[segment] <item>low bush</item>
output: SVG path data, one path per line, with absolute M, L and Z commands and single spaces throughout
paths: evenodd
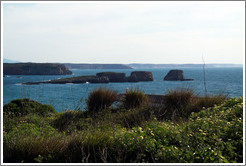
M 122 125 L 122 127 L 131 128 L 136 126 L 140 126 L 147 122 L 145 121 L 150 121 L 154 119 L 155 118 L 153 114 L 153 112 L 150 107 L 143 107 L 141 108 L 129 109 L 116 113 L 115 120 L 114 124 L 115 123 L 118 123 Z
M 6 104 L 3 108 L 3 118 L 4 126 L 3 131 L 8 132 L 10 131 L 14 128 L 20 123 L 24 121 L 33 124 L 37 124 L 37 125 L 45 123 L 45 118 L 49 117 L 57 113 L 56 112 L 55 110 L 52 106 L 44 104 L 38 103 L 38 102 L 27 99 L 18 99 L 12 101 L 8 104 Z
M 118 96 L 116 91 L 115 91 L 108 89 L 104 89 L 100 87 L 99 89 L 96 89 L 89 94 L 87 102 L 87 107 L 88 111 L 92 112 L 96 112 L 101 111 L 101 110 L 106 109 L 110 106 L 116 101 Z
M 212 95 L 204 97 L 199 97 L 201 96 L 196 95 L 192 89 L 188 89 L 182 88 L 180 89 L 172 90 L 168 92 L 169 93 L 164 96 L 163 105 L 163 106 L 156 109 L 157 116 L 161 117 L 161 118 L 174 120 L 187 119 L 192 112 L 198 112 L 203 108 L 207 108 L 212 107 L 216 104 L 220 104 L 225 101 L 227 97 L 224 95 L 216 95 L 214 96 Z
M 123 106 L 128 109 L 133 108 L 139 107 L 144 105 L 148 103 L 147 96 L 143 93 L 145 92 L 138 90 L 140 89 L 133 89 L 131 88 L 125 95 L 123 99 L 122 100 Z
M 77 130 L 80 130 L 83 122 L 83 119 L 87 117 L 87 116 L 86 112 L 82 111 L 67 111 L 60 113 L 52 120 L 51 124 L 52 126 L 60 131 L 65 131 L 69 132 Z
M 63 156 L 68 156 L 65 158 L 61 159 L 60 163 L 61 162 L 88 163 L 98 163 L 115 162 L 114 158 L 113 153 L 115 147 L 114 132 L 118 132 L 111 129 L 106 130 L 94 129 L 90 129 L 92 130 L 83 131 L 71 134 L 68 144 L 68 146 L 63 151 Z
M 206 108 L 213 107 L 215 105 L 217 105 L 223 103 L 227 98 L 227 96 L 225 95 L 220 94 L 218 95 L 211 95 L 204 97 L 199 97 L 196 99 L 194 104 L 193 105 L 191 112 L 199 112 L 202 108 Z
M 122 162 L 149 162 L 168 163 L 172 162 L 179 163 L 235 163 L 233 162 L 242 163 L 243 161 L 243 100 L 241 99 L 235 98 L 228 100 L 221 105 L 206 109 L 198 113 L 192 113 L 187 123 L 175 124 L 172 122 L 164 122 L 152 121 L 151 123 L 147 123 L 141 127 L 135 127 L 126 131 L 120 135 L 117 143 L 120 148 L 119 153 L 121 156 Z
M 65 136 L 60 133 L 50 126 L 48 125 L 40 126 L 40 127 L 34 124 L 30 124 L 26 122 L 22 122 L 22 123 L 17 125 L 13 130 L 6 134 L 4 134 L 3 141 L 4 156 L 3 161 L 6 162 L 14 162 L 18 163 L 23 162 L 33 162 L 31 163 L 38 162 L 36 159 L 41 159 L 42 157 L 42 162 L 50 162 L 55 159 L 53 158 L 58 155 L 66 145 L 66 141 L 64 141 Z
M 56 113 L 56 111 L 52 106 L 44 104 L 39 103 L 36 101 L 31 100 L 27 98 L 23 99 L 12 100 L 9 104 L 8 104 L 3 107 L 4 116 L 14 117 L 19 116 L 24 116 L 30 113 L 33 113 L 38 114 L 44 116 L 48 116 L 54 113 Z
M 174 120 L 178 118 L 187 118 L 191 111 L 190 107 L 192 106 L 194 102 L 193 102 L 197 96 L 195 95 L 193 90 L 192 89 L 180 88 L 181 89 L 171 90 L 164 96 L 163 105 L 163 109 L 166 113 L 165 116 Z

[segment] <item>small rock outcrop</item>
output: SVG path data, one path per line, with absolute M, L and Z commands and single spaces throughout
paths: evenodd
M 185 79 L 184 76 L 183 70 L 170 70 L 166 76 L 164 77 L 164 81 L 191 81 L 194 79 Z
M 129 81 L 127 82 L 132 82 L 147 81 L 153 81 L 153 77 L 152 72 L 142 71 L 134 71 L 136 72 L 132 72 L 130 76 L 127 80 Z
M 126 74 L 124 73 L 110 72 L 100 72 L 102 73 L 97 73 L 96 76 L 100 78 L 103 77 L 108 77 L 110 83 L 111 82 L 125 82 L 126 80 Z
M 41 63 L 4 63 L 3 66 L 3 74 L 6 75 L 69 75 L 73 73 L 63 64 L 42 63 Z

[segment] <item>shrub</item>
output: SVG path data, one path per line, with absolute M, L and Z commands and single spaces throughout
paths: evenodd
M 52 160 L 53 157 L 58 155 L 66 145 L 65 136 L 57 132 L 55 129 L 48 125 L 45 125 L 40 127 L 34 124 L 30 124 L 26 122 L 22 122 L 22 123 L 17 125 L 13 130 L 8 133 L 4 133 L 3 140 L 3 153 L 4 153 L 3 157 L 4 162 L 39 162 L 34 159 L 36 159 L 40 161 L 42 157 L 42 162 L 50 162 L 46 160 Z
M 154 119 L 153 112 L 151 108 L 149 107 L 141 107 L 143 108 L 138 108 L 126 110 L 122 112 L 118 112 L 115 118 L 116 123 L 120 123 L 123 127 L 130 128 L 137 126 L 142 126 L 146 121 L 150 121 Z
M 190 103 L 191 100 L 194 96 L 195 98 L 194 91 L 190 89 L 180 88 L 182 89 L 170 90 L 167 95 L 166 93 L 164 100 L 164 104 L 168 107 L 174 109 L 181 108 L 179 107 L 185 106 L 189 103 Z
M 44 104 L 42 104 L 36 101 L 31 100 L 27 98 L 23 98 L 25 99 L 21 99 L 13 100 L 8 104 L 3 107 L 3 111 L 5 116 L 16 117 L 24 116 L 30 113 L 33 113 L 38 114 L 43 116 L 47 116 L 51 114 L 56 112 L 54 108 L 52 106 Z
M 133 89 L 131 88 L 125 95 L 123 99 L 122 98 L 123 106 L 128 109 L 130 108 L 134 108 L 139 107 L 147 103 L 147 96 L 143 93 L 145 92 L 143 92 L 138 89 Z
M 188 122 L 185 123 L 175 124 L 171 122 L 160 122 L 156 121 L 148 122 L 141 127 L 135 127 L 122 133 L 117 140 L 118 153 L 121 158 L 121 162 L 161 162 L 168 163 L 172 162 L 181 163 L 192 163 L 196 162 L 203 163 L 226 163 L 243 162 L 243 102 L 242 98 L 237 99 L 233 98 L 220 105 L 205 109 L 198 113 L 192 113 Z
M 167 110 L 167 114 L 169 117 L 171 116 L 173 120 L 178 117 L 187 117 L 190 113 L 191 112 L 190 107 L 192 103 L 193 105 L 193 100 L 195 99 L 196 95 L 195 95 L 193 90 L 192 89 L 188 89 L 182 88 L 180 89 L 172 90 L 168 92 L 169 93 L 165 95 L 163 103 L 164 105 L 164 109 Z
M 68 132 L 81 129 L 82 123 L 82 119 L 86 118 L 87 117 L 86 112 L 82 111 L 64 111 L 66 112 L 59 113 L 56 117 L 51 123 L 51 125 L 61 131 L 63 131 L 67 130 Z
M 79 132 L 71 134 L 68 144 L 67 148 L 62 152 L 64 157 L 65 155 L 66 157 L 67 158 L 62 158 L 60 162 L 67 162 L 80 163 L 78 162 L 87 163 L 101 163 L 112 162 L 114 153 L 111 152 L 114 148 L 114 139 L 112 129 L 103 131 L 96 129 L 92 130 Z
M 220 105 L 200 111 L 199 113 L 192 113 L 189 119 L 190 122 L 186 125 L 184 130 L 186 131 L 187 136 L 189 136 L 189 144 L 192 148 L 193 153 L 195 153 L 198 158 L 196 162 L 243 162 L 243 98 L 231 98 Z M 186 158 L 186 160 L 194 160 L 194 157 L 190 156 L 190 158 Z
M 100 87 L 99 89 L 95 89 L 94 91 L 89 94 L 87 102 L 87 107 L 88 111 L 93 112 L 97 112 L 101 110 L 105 109 L 112 105 L 117 99 L 118 96 L 116 91 L 115 91 L 108 89 L 104 89 Z
M 206 97 L 201 97 L 197 98 L 195 102 L 191 111 L 192 112 L 199 112 L 202 108 L 206 108 L 213 107 L 215 105 L 221 104 L 223 102 L 227 99 L 227 96 L 220 94 L 218 95 L 214 95 L 216 96 L 211 95 Z
M 196 95 L 195 94 L 193 90 L 191 89 L 179 88 L 181 89 L 172 90 L 168 92 L 169 93 L 165 95 L 163 103 L 163 108 L 157 111 L 157 112 L 160 116 L 164 111 L 166 113 L 161 116 L 165 115 L 165 118 L 169 119 L 176 120 L 184 118 L 187 119 L 192 112 L 198 112 L 203 108 L 207 108 L 212 107 L 216 104 L 221 104 L 227 98 L 226 96 L 221 94 L 213 96 L 212 95 L 204 97 L 200 97 Z

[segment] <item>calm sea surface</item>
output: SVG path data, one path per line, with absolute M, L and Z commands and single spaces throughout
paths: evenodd
M 98 87 L 108 87 L 121 93 L 125 93 L 126 88 L 138 88 L 142 90 L 147 94 L 166 94 L 170 90 L 181 87 L 182 88 L 193 88 L 197 94 L 204 95 L 204 85 L 203 68 L 178 68 L 184 70 L 184 74 L 185 78 L 191 78 L 195 81 L 163 81 L 164 76 L 166 75 L 171 68 L 162 68 L 160 69 L 137 69 L 99 70 L 71 70 L 73 75 L 60 76 L 48 75 L 42 76 L 38 75 L 26 76 L 21 76 L 13 75 L 3 78 L 3 103 L 4 105 L 10 102 L 11 100 L 21 98 L 30 98 L 31 100 L 35 100 L 39 102 L 52 105 L 58 112 L 68 109 L 73 110 L 77 108 L 83 109 L 88 95 L 92 90 Z M 84 75 L 94 75 L 99 72 L 103 72 L 104 71 L 124 72 L 128 77 L 132 71 L 150 71 L 153 73 L 154 81 L 152 82 L 124 83 L 93 84 L 51 84 L 29 85 L 22 85 L 21 82 L 42 81 Z M 243 68 L 205 68 L 206 78 L 206 85 L 208 94 L 218 94 L 220 93 L 228 95 L 230 97 L 236 97 L 243 96 Z

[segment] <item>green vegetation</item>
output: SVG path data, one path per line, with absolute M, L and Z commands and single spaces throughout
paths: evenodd
M 117 99 L 117 92 L 109 89 L 103 89 L 101 86 L 99 89 L 95 89 L 92 93 L 90 93 L 88 97 L 87 104 L 88 111 L 95 112 L 97 112 L 101 110 L 106 109 L 114 103 Z
M 163 106 L 152 106 L 151 104 L 139 107 L 123 108 L 122 107 L 112 108 L 110 106 L 114 100 L 110 100 L 109 104 L 103 104 L 87 111 L 69 111 L 58 113 L 51 109 L 36 102 L 24 99 L 13 101 L 4 107 L 3 156 L 4 163 L 18 162 L 64 163 L 68 162 L 77 163 L 83 162 L 100 163 L 106 162 L 123 163 L 134 163 L 143 162 L 152 163 L 156 162 L 163 163 L 226 163 L 243 162 L 243 98 L 233 98 L 227 99 L 222 96 L 209 96 L 205 98 L 199 97 L 195 98 L 194 93 L 182 91 L 182 95 L 177 92 L 168 94 L 165 104 L 173 103 L 175 105 Z M 180 114 L 175 114 L 176 117 L 182 116 L 182 121 L 178 118 L 173 119 L 163 116 L 164 112 L 176 110 L 181 110 L 181 107 L 185 107 Z M 105 96 L 103 88 L 90 93 L 101 92 L 95 96 Z M 93 105 L 97 105 L 97 102 L 101 103 L 101 101 L 93 98 Z M 114 96 L 111 90 L 107 90 L 106 95 Z M 33 103 L 37 104 L 35 109 L 30 109 Z M 186 114 L 184 111 L 190 111 Z M 21 103 L 25 103 L 25 107 Z
M 35 113 L 39 115 L 46 116 L 47 116 L 51 113 L 55 113 L 56 112 L 54 108 L 49 105 L 41 104 L 35 101 L 32 101 L 27 98 L 23 99 L 19 99 L 11 101 L 10 103 L 4 106 L 4 114 L 7 114 L 5 115 L 13 117 L 18 116 L 23 116 L 31 113 Z
M 204 108 L 208 108 L 214 106 L 215 104 L 219 104 L 223 102 L 226 98 L 226 96 L 221 94 L 213 96 L 212 95 L 207 97 L 198 97 L 194 92 L 192 89 L 180 88 L 181 89 L 171 90 L 165 95 L 163 102 L 163 106 L 159 111 L 160 116 L 158 117 L 161 118 L 170 119 L 174 121 L 174 120 L 187 119 L 193 111 L 194 112 L 199 112 L 204 106 Z
M 143 93 L 145 92 L 138 90 L 140 89 L 133 89 L 131 88 L 125 95 L 122 101 L 125 108 L 134 108 L 142 106 L 145 104 L 147 104 L 147 96 Z

